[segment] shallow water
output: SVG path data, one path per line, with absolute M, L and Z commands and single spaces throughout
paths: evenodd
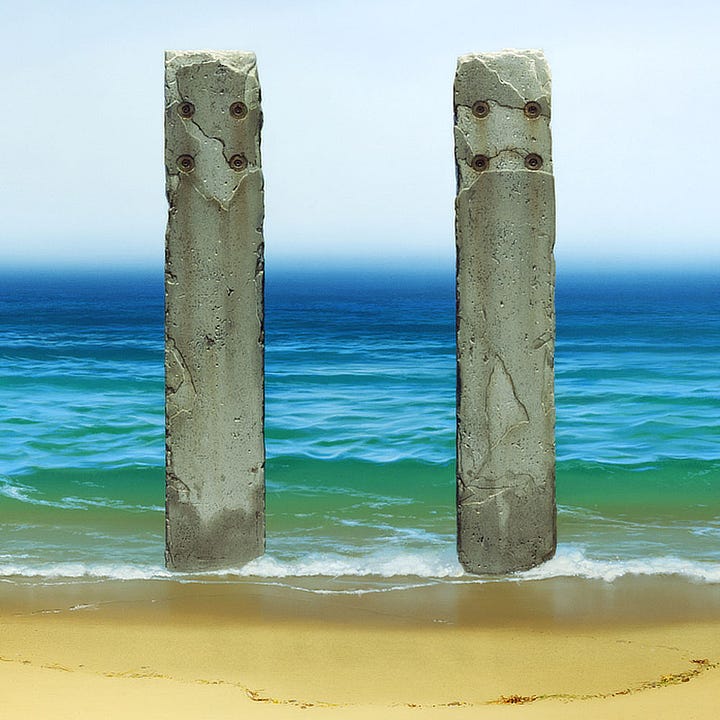
M 454 551 L 454 292 L 452 272 L 310 275 L 269 272 L 266 303 L 266 402 L 268 554 L 241 571 L 204 576 L 217 581 L 249 576 L 322 590 L 353 591 L 438 582 L 465 582 Z M 168 577 L 163 568 L 163 295 L 161 274 L 118 275 L 112 278 L 67 274 L 0 277 L 0 577 L 16 582 L 79 581 L 90 578 Z M 621 575 L 679 573 L 706 583 L 720 581 L 720 278 L 668 276 L 621 277 L 558 275 L 556 372 L 559 552 L 554 560 L 515 579 L 570 575 L 611 579 Z

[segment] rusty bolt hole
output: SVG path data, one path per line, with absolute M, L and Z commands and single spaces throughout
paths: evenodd
M 181 117 L 186 119 L 190 118 L 194 115 L 195 109 L 194 105 L 190 102 L 186 101 L 181 103 L 178 107 L 178 113 Z
M 230 157 L 229 164 L 232 169 L 236 171 L 241 171 L 247 168 L 248 164 L 247 158 L 243 155 L 237 154 Z
M 525 104 L 524 109 L 524 114 L 529 118 L 533 119 L 538 117 L 542 114 L 542 109 L 539 103 L 534 101 L 530 101 Z
M 190 155 L 185 154 L 178 157 L 177 162 L 178 169 L 182 172 L 188 173 L 192 172 L 195 166 L 194 158 Z
M 230 113 L 232 117 L 239 119 L 245 118 L 248 114 L 248 110 L 247 106 L 242 102 L 238 101 L 233 103 L 230 107 Z
M 479 100 L 474 103 L 472 107 L 472 112 L 475 117 L 479 118 L 483 118 L 487 116 L 490 111 L 490 107 L 488 102 L 483 100 Z
M 489 158 L 484 155 L 475 155 L 472 159 L 470 164 L 473 169 L 479 172 L 485 171 L 489 166 Z
M 525 167 L 531 170 L 538 170 L 542 167 L 543 163 L 542 157 L 534 153 L 529 153 L 525 158 Z

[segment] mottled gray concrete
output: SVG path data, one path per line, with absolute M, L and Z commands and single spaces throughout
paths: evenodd
M 554 413 L 554 266 L 555 206 L 551 156 L 549 68 L 541 52 L 513 51 L 459 57 L 454 90 L 457 185 L 456 210 L 457 272 L 457 462 L 458 556 L 464 568 L 474 574 L 499 574 L 530 568 L 552 557 L 556 544 Z
M 166 189 L 169 206 L 166 247 L 166 556 L 167 567 L 189 571 L 220 567 L 236 567 L 264 553 L 265 538 L 264 492 L 263 270 L 263 180 L 260 155 L 261 107 L 255 56 L 248 52 L 167 52 L 166 59 L 165 130 Z

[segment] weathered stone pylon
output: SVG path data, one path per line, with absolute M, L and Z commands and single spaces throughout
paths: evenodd
M 529 568 L 552 557 L 556 544 L 554 414 L 554 270 L 555 204 L 551 154 L 549 69 L 541 51 L 510 51 L 459 57 L 454 88 L 455 117 L 457 284 L 457 472 L 458 556 L 465 569 L 471 573 L 500 574 Z
M 263 180 L 260 155 L 261 106 L 255 55 L 237 52 L 170 52 L 166 54 L 165 145 L 166 184 L 169 209 L 166 244 L 166 557 L 168 567 L 189 571 L 220 567 L 236 567 L 263 553 L 265 542 L 263 320 Z

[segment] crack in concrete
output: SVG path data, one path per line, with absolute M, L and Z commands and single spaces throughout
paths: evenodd
M 189 367 L 182 353 L 178 347 L 175 340 L 170 334 L 166 333 L 165 338 L 166 346 L 176 365 L 180 369 L 182 378 L 175 388 L 170 383 L 170 377 L 171 367 L 166 372 L 167 405 L 171 402 L 177 405 L 177 410 L 173 413 L 167 415 L 167 423 L 169 424 L 182 413 L 190 413 L 192 408 L 178 402 L 178 394 L 188 381 L 191 392 L 191 396 L 189 400 L 190 407 L 193 405 L 198 395 L 198 391 L 193 377 Z
M 487 98 L 486 102 L 493 105 L 507 109 L 519 111 L 524 114 L 525 106 L 526 102 L 539 102 L 540 99 L 546 97 L 545 92 L 536 98 L 532 98 L 527 101 L 523 101 L 522 106 L 510 105 L 505 104 L 495 99 Z M 469 112 L 472 112 L 472 106 L 461 102 L 456 104 L 455 108 L 467 108 Z M 551 119 L 549 114 L 543 111 L 539 113 L 538 117 L 543 117 L 549 121 Z
M 188 502 L 191 495 L 191 491 L 188 485 L 183 481 L 172 471 L 169 468 L 166 474 L 166 484 L 168 488 L 174 490 L 180 502 Z
M 549 331 L 544 332 L 534 340 L 532 344 L 532 349 L 537 350 L 550 343 L 554 340 L 554 335 Z
M 518 97 L 519 101 L 524 103 L 524 99 L 522 95 L 515 86 L 501 78 L 498 72 L 489 66 L 481 57 L 476 57 L 477 61 L 485 68 L 485 70 L 495 76 L 496 81 L 498 85 L 507 87 Z
M 493 381 L 498 364 L 502 373 L 502 378 L 508 381 L 516 406 L 519 408 L 525 418 L 507 427 L 500 437 L 493 443 L 489 443 L 488 454 L 498 448 L 509 434 L 514 430 L 521 427 L 529 422 L 529 414 L 525 405 L 519 398 L 514 380 L 509 372 L 505 363 L 499 354 L 495 354 L 495 364 L 491 373 L 488 379 L 485 391 L 485 415 L 489 426 L 489 404 L 491 401 L 491 397 L 490 387 Z
M 226 161 L 230 161 L 226 154 L 226 144 L 223 138 L 210 135 L 206 133 L 199 123 L 195 120 L 193 115 L 193 117 L 188 119 L 191 124 L 195 126 L 206 139 L 219 142 L 222 147 L 221 155 L 222 154 Z

